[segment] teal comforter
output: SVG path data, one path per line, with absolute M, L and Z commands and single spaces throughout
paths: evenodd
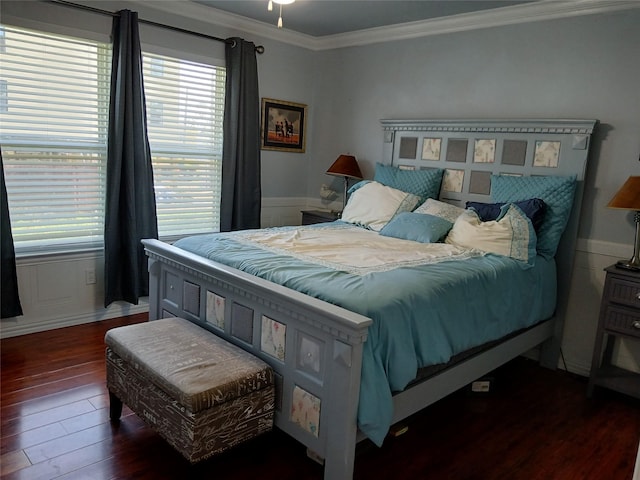
M 555 263 L 538 256 L 532 267 L 511 258 L 492 254 L 475 256 L 461 260 L 448 260 L 426 265 L 405 266 L 376 272 L 355 274 L 319 262 L 309 261 L 243 241 L 234 240 L 236 232 L 195 236 L 179 240 L 175 246 L 367 316 L 373 320 L 364 346 L 358 419 L 358 428 L 375 443 L 381 445 L 389 429 L 393 414 L 392 397 L 394 392 L 403 390 L 415 377 L 419 368 L 447 362 L 453 355 L 527 327 L 552 316 L 556 302 L 556 280 Z M 338 229 L 343 222 L 333 222 Z

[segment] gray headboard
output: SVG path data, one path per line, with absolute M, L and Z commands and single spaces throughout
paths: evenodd
M 562 320 L 566 312 L 583 193 L 584 181 L 592 133 L 598 120 L 549 120 L 545 119 L 483 120 L 402 120 L 386 119 L 381 121 L 384 136 L 383 147 L 384 162 L 403 168 L 413 169 L 440 168 L 445 170 L 440 196 L 441 200 L 463 207 L 466 201 L 490 202 L 490 179 L 492 174 L 529 175 L 576 175 L 578 182 L 571 217 L 561 240 L 556 257 L 558 268 L 558 302 L 555 315 L 559 317 L 557 338 L 561 338 Z
M 384 135 L 384 155 L 385 161 L 402 168 L 442 168 L 446 171 L 440 198 L 461 207 L 467 200 L 488 201 L 491 174 L 537 175 L 576 175 L 579 181 L 584 180 L 590 139 L 596 120 L 382 120 Z

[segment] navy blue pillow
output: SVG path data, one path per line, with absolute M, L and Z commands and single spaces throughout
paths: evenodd
M 536 231 L 537 232 L 544 218 L 545 208 L 545 204 L 543 200 L 538 198 L 535 198 L 517 202 L 511 202 L 520 208 L 527 216 L 531 221 Z M 500 203 L 485 203 L 468 201 L 465 208 L 472 208 L 483 222 L 487 221 L 496 220 L 499 216 L 501 212 L 501 207 L 508 202 Z

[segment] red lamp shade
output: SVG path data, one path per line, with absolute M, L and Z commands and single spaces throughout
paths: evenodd
M 631 210 L 640 210 L 640 176 L 630 176 L 612 199 L 607 206 L 611 208 L 615 208 Z
M 338 176 L 343 176 L 349 178 L 362 179 L 362 174 L 356 159 L 355 156 L 349 155 L 341 154 L 329 168 L 326 172 L 328 174 Z

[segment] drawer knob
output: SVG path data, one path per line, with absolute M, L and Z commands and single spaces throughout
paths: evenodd
M 640 321 L 634 321 L 632 325 L 633 328 L 636 329 L 640 329 Z
M 635 298 L 638 300 L 640 300 L 640 292 L 638 292 L 637 294 L 636 292 Z

